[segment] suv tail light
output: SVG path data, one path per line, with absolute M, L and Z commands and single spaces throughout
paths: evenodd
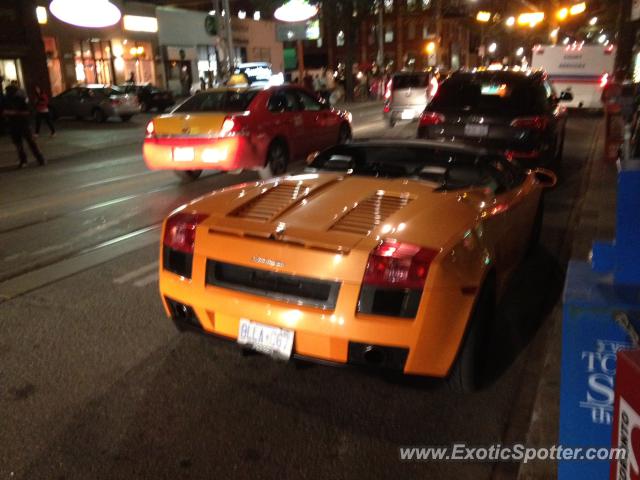
M 414 318 L 417 313 L 430 264 L 438 253 L 434 250 L 422 248 L 411 244 L 392 241 L 385 241 L 374 249 L 369 256 L 358 301 L 358 312 L 363 313 L 390 316 L 404 318 Z
M 420 117 L 419 124 L 421 126 L 428 126 L 441 124 L 445 122 L 445 116 L 439 113 L 435 112 L 423 112 Z
M 411 244 L 389 241 L 385 241 L 370 253 L 363 281 L 363 284 L 400 289 L 423 289 L 430 264 L 438 251 L 421 248 Z
M 543 116 L 535 116 L 531 117 L 525 117 L 517 118 L 512 121 L 510 125 L 513 127 L 531 130 L 543 131 L 547 129 L 549 122 L 547 118 Z
M 163 245 L 173 250 L 188 254 L 192 254 L 194 250 L 196 227 L 209 216 L 205 214 L 183 212 L 179 212 L 170 216 L 166 221 L 163 241 Z

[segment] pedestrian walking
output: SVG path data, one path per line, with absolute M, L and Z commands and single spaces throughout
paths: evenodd
M 37 86 L 35 88 L 35 97 L 34 102 L 36 113 L 36 119 L 35 136 L 39 135 L 41 125 L 43 121 L 46 123 L 50 131 L 50 136 L 54 137 L 56 133 L 49 108 L 49 96 Z
M 46 162 L 34 138 L 30 128 L 29 121 L 30 113 L 25 93 L 21 91 L 16 83 L 12 82 L 5 90 L 5 94 L 3 104 L 3 114 L 6 121 L 8 130 L 12 140 L 17 150 L 20 168 L 26 167 L 27 161 L 27 157 L 24 146 L 25 140 L 33 155 L 42 167 Z

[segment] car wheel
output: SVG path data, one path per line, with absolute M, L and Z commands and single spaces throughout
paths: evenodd
M 194 181 L 199 178 L 202 173 L 202 170 L 176 170 L 175 173 L 181 180 L 186 181 Z
M 467 393 L 472 392 L 480 388 L 484 361 L 486 334 L 488 329 L 492 322 L 495 308 L 495 300 L 493 292 L 493 284 L 491 279 L 487 279 L 478 297 L 458 354 L 447 379 L 447 386 L 453 391 L 459 393 Z
M 150 111 L 150 107 L 146 102 L 142 101 L 141 103 L 140 101 L 140 108 L 142 112 L 146 113 Z
M 544 209 L 544 205 L 543 198 L 541 198 L 535 216 L 528 244 L 527 251 L 529 255 L 533 254 L 537 248 L 540 240 L 543 225 Z
M 274 142 L 270 147 L 267 156 L 267 166 L 270 170 L 270 172 L 274 177 L 285 173 L 288 165 L 288 153 L 285 145 L 281 142 Z
M 391 128 L 395 127 L 396 123 L 395 119 L 391 116 L 390 116 L 388 120 L 388 126 Z
M 106 114 L 100 109 L 95 109 L 92 114 L 92 117 L 95 122 L 100 123 L 104 123 L 107 119 Z
M 352 134 L 351 129 L 348 124 L 342 124 L 340 128 L 338 143 L 340 145 L 345 144 L 350 142 L 352 138 Z
M 131 120 L 132 116 L 133 115 L 123 115 L 120 117 L 123 122 L 127 122 Z

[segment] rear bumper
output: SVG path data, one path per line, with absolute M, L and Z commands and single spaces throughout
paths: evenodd
M 335 310 L 326 310 L 287 303 L 266 297 L 206 285 L 202 258 L 197 253 L 194 257 L 192 279 L 187 279 L 164 270 L 160 271 L 160 291 L 167 315 L 175 320 L 175 315 L 167 301 L 174 301 L 189 306 L 197 322 L 185 322 L 178 318 L 178 328 L 196 329 L 233 341 L 237 338 L 241 318 L 295 331 L 293 356 L 341 365 L 354 364 L 389 369 L 411 375 L 443 377 L 447 375 L 456 356 L 475 298 L 456 289 L 425 292 L 425 300 L 415 319 L 409 319 L 357 314 L 355 310 L 360 291 L 360 284 L 342 283 Z M 382 360 L 367 359 L 366 354 L 368 346 L 375 352 L 381 351 Z
M 121 105 L 113 107 L 113 116 L 134 115 L 140 113 L 140 107 L 138 106 L 124 105 Z
M 395 120 L 413 120 L 418 119 L 427 106 L 421 104 L 419 105 L 390 105 L 389 111 L 384 111 L 383 113 L 386 118 L 392 118 Z
M 212 138 L 200 139 L 185 137 L 177 137 L 175 138 L 146 138 L 143 147 L 143 158 L 148 168 L 152 170 L 201 170 L 212 169 L 225 171 L 249 168 L 258 168 L 264 165 L 264 155 L 245 137 Z M 182 150 L 187 157 L 178 158 L 175 154 L 176 149 L 187 149 Z M 189 160 L 188 151 L 193 152 L 193 157 Z

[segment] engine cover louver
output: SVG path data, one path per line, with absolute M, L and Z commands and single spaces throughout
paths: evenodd
M 391 194 L 379 191 L 359 203 L 336 221 L 329 230 L 364 235 L 366 235 L 392 215 L 410 203 L 413 200 L 407 195 Z
M 267 222 L 277 217 L 283 211 L 288 208 L 291 204 L 309 193 L 309 188 L 303 184 L 299 183 L 282 183 L 275 186 L 253 199 L 246 203 L 229 214 L 232 217 L 242 218 L 264 222 Z

